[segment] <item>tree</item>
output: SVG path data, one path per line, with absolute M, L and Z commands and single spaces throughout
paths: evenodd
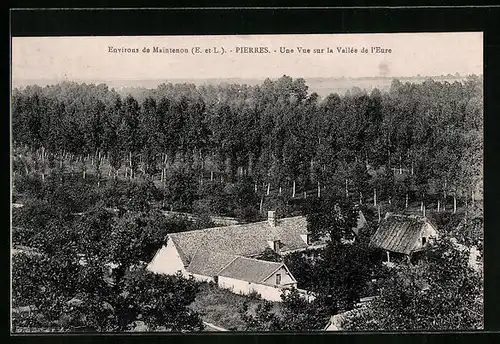
M 156 250 L 160 248 L 164 242 L 167 232 L 166 219 L 161 213 L 141 213 L 137 214 L 131 213 L 126 213 L 122 217 L 115 220 L 112 226 L 112 230 L 107 240 L 107 249 L 108 255 L 107 259 L 109 262 L 117 265 L 113 271 L 115 279 L 115 283 L 118 285 L 128 270 L 133 267 L 139 265 L 141 261 L 147 262 L 151 260 Z
M 203 330 L 204 326 L 199 315 L 188 307 L 194 300 L 198 291 L 198 284 L 192 279 L 184 279 L 181 275 L 173 276 L 163 276 L 155 274 L 140 268 L 127 274 L 124 283 L 124 287 L 121 295 L 121 304 L 120 311 L 128 313 L 133 312 L 135 316 L 133 320 L 140 319 L 152 331 L 158 330 L 180 332 Z
M 306 214 L 308 229 L 314 240 L 327 235 L 333 241 L 340 241 L 342 238 L 348 240 L 353 238 L 354 234 L 352 230 L 357 224 L 358 211 L 353 203 L 340 197 L 331 197 L 317 198 L 312 199 L 303 207 Z
M 338 312 L 352 309 L 354 305 L 366 292 L 367 288 L 367 284 L 370 280 L 374 271 L 378 270 L 376 262 L 372 260 L 370 249 L 367 244 L 359 242 L 351 244 L 343 244 L 332 240 L 327 246 L 314 264 L 313 273 L 316 277 L 316 283 L 312 285 L 310 290 L 317 295 L 317 299 L 328 311 L 332 315 Z
M 240 315 L 240 317 L 245 324 L 245 331 L 276 331 L 280 330 L 280 320 L 278 316 L 272 311 L 273 306 L 271 302 L 265 300 L 263 303 L 259 303 L 256 307 L 254 314 L 249 311 L 249 306 L 248 302 L 244 302 L 238 310 Z
M 180 211 L 190 211 L 192 207 L 193 203 L 196 199 L 198 190 L 197 186 L 198 182 L 193 170 L 187 167 L 181 167 L 174 170 L 167 180 L 166 193 L 167 200 L 173 210 Z
M 312 260 L 306 258 L 308 252 L 292 252 L 292 253 L 285 255 L 283 259 L 285 264 L 290 270 L 290 271 L 297 281 L 297 286 L 302 289 L 308 290 L 312 290 L 314 285 L 320 282 L 317 278 L 320 278 L 316 272 L 315 266 Z M 320 250 L 316 250 L 316 255 L 320 254 Z
M 254 184 L 252 180 L 247 178 L 244 178 L 239 180 L 229 188 L 228 192 L 230 196 L 231 203 L 234 208 L 234 213 L 236 217 L 245 221 L 254 220 L 258 215 L 259 210 L 258 205 L 259 200 L 254 190 Z
M 311 302 L 307 301 L 294 287 L 290 290 L 283 291 L 281 296 L 282 300 L 279 315 L 273 310 L 273 304 L 267 300 L 257 305 L 255 311 L 251 312 L 246 301 L 239 309 L 240 316 L 245 324 L 245 331 L 274 331 L 301 332 L 322 330 L 330 316 L 323 312 L 323 307 L 315 301 Z
M 281 323 L 279 327 L 281 331 L 298 332 L 321 330 L 323 329 L 330 315 L 322 303 L 318 299 L 310 302 L 303 297 L 294 287 L 288 292 L 282 293 L 282 306 Z
M 266 248 L 260 255 L 255 258 L 257 259 L 266 261 L 277 262 L 281 262 L 282 260 L 281 256 L 278 254 L 273 250 L 269 248 Z
M 176 331 L 191 331 L 204 329 L 200 316 L 187 307 L 193 302 L 198 290 L 198 284 L 192 280 L 185 279 L 180 276 L 164 276 L 156 275 L 141 268 L 128 272 L 120 289 L 116 291 L 103 279 L 105 272 L 101 267 L 90 264 L 82 264 L 72 257 L 68 256 L 56 258 L 20 253 L 13 258 L 13 306 L 17 311 L 13 318 L 14 331 L 36 330 L 37 329 L 70 332 L 76 331 L 97 332 L 122 331 L 133 330 L 140 320 L 151 330 Z M 22 306 L 30 306 L 30 311 L 26 314 L 19 309 Z
M 426 255 L 426 259 L 422 264 L 414 266 L 408 265 L 399 267 L 392 277 L 388 278 L 383 284 L 381 294 L 366 310 L 349 319 L 346 324 L 346 329 L 353 330 L 456 330 L 468 330 L 479 329 L 483 327 L 483 282 L 481 276 L 468 266 L 468 250 L 461 250 L 447 239 L 442 239 L 435 248 Z

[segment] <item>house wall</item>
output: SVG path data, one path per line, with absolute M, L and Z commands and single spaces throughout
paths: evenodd
M 285 294 L 289 291 L 286 288 L 244 281 L 227 277 L 219 276 L 218 279 L 218 284 L 219 288 L 227 289 L 234 293 L 239 294 L 247 295 L 253 292 L 258 293 L 262 299 L 275 302 L 281 302 L 282 290 Z M 297 289 L 302 297 L 304 297 L 307 301 L 311 302 L 315 299 L 315 295 L 311 295 L 305 290 Z M 296 283 L 292 286 L 296 288 Z M 292 285 L 288 285 L 290 288 Z
M 427 242 L 429 242 L 429 238 L 437 238 L 438 234 L 434 227 L 430 224 L 429 223 L 425 223 L 422 230 L 419 238 L 417 242 L 415 243 L 414 250 L 418 250 L 423 248 L 422 241 L 422 237 L 426 237 L 427 238 Z
M 196 281 L 203 282 L 209 282 L 214 281 L 213 277 L 201 275 L 192 273 L 188 273 L 190 277 L 191 275 Z
M 147 266 L 147 269 L 155 273 L 167 274 L 168 275 L 173 275 L 180 271 L 182 272 L 184 276 L 187 276 L 187 273 L 184 267 L 184 265 L 172 240 L 169 239 L 166 246 L 165 244 L 161 249 L 160 248 L 152 260 Z
M 433 226 L 431 224 L 427 223 L 426 224 L 422 232 L 422 236 L 431 237 L 437 237 L 437 232 Z
M 261 298 L 270 301 L 281 302 L 281 294 L 282 288 L 255 283 L 240 280 L 227 277 L 219 276 L 218 279 L 218 285 L 220 288 L 227 289 L 234 293 L 239 294 L 247 295 L 253 292 L 260 294 Z
M 250 293 L 250 291 L 249 287 L 250 283 L 249 282 L 237 279 L 229 278 L 231 277 L 218 276 L 218 285 L 220 288 L 227 289 L 237 294 L 241 293 L 242 294 L 246 295 Z
M 261 284 L 253 283 L 249 283 L 249 289 L 251 293 L 253 291 L 261 295 L 261 298 L 269 301 L 280 302 L 282 301 L 281 297 L 282 291 L 284 289 L 274 286 L 269 286 Z
M 276 284 L 276 276 L 277 274 L 281 274 L 281 285 L 285 285 L 296 284 L 296 281 L 292 278 L 287 270 L 283 267 L 281 268 L 275 272 L 265 280 L 264 281 L 265 284 L 269 284 L 274 285 Z

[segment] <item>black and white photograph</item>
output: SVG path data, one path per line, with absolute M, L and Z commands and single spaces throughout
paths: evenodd
M 242 35 L 80 36 L 11 37 L 11 243 L 11 334 L 100 333 L 284 332 L 467 331 L 484 329 L 483 215 L 483 32 Z

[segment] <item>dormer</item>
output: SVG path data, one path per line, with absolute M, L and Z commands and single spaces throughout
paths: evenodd
M 311 233 L 306 233 L 308 234 L 301 234 L 300 236 L 302 240 L 303 240 L 305 244 L 310 245 L 311 245 L 312 241 L 311 237 L 312 239 Z

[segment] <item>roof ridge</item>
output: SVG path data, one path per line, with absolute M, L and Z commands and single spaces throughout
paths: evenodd
M 281 262 L 274 262 L 261 259 L 259 259 L 247 257 L 241 255 L 237 255 L 236 254 L 237 258 L 241 258 L 245 259 L 250 260 L 261 262 L 272 264 L 278 264 L 282 265 L 285 263 Z
M 220 226 L 207 228 L 188 231 L 169 233 L 166 235 L 174 235 L 188 233 L 199 233 L 204 232 L 206 233 L 215 230 L 221 229 L 225 229 L 231 227 L 240 227 L 259 224 L 266 223 L 267 223 L 267 220 L 263 220 L 261 221 L 251 222 L 245 223 L 241 223 L 232 225 L 224 226 Z M 303 215 L 297 215 L 299 216 L 295 216 L 283 218 L 278 218 L 278 220 L 285 220 L 306 217 Z

